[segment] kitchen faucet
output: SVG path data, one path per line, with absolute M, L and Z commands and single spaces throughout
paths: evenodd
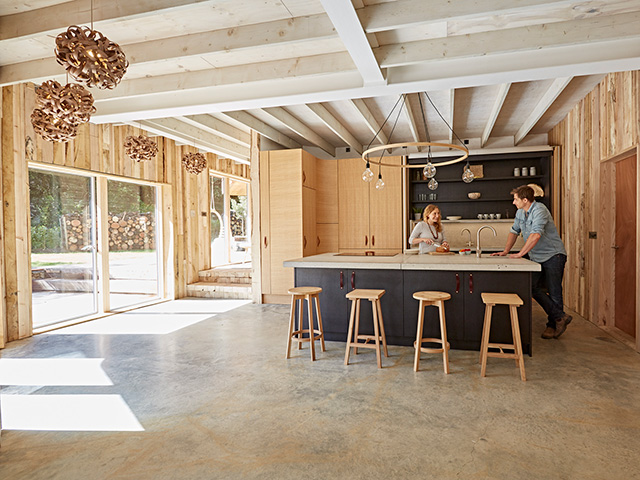
M 498 235 L 496 231 L 492 226 L 488 225 L 483 225 L 478 229 L 477 234 L 477 238 L 476 253 L 478 258 L 482 257 L 481 256 L 481 253 L 480 234 L 483 229 L 488 228 L 492 230 L 494 235 L 494 237 Z
M 463 235 L 465 231 L 468 233 L 469 237 L 469 239 L 467 243 L 467 246 L 470 247 L 472 246 L 471 237 L 471 233 L 469 229 L 467 228 L 463 228 L 461 232 L 461 235 Z

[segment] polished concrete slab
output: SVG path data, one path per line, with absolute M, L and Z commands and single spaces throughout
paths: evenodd
M 416 479 L 640 479 L 638 466 L 640 446 L 640 355 L 577 315 L 563 337 L 553 341 L 538 338 L 545 325 L 541 310 L 534 308 L 534 356 L 525 358 L 527 382 L 522 382 L 513 360 L 489 359 L 486 378 L 481 378 L 477 352 L 451 351 L 449 376 L 443 373 L 441 355 L 422 354 L 421 371 L 414 373 L 412 348 L 389 346 L 390 358 L 383 358 L 384 369 L 377 369 L 374 350 L 364 350 L 344 366 L 344 344 L 330 341 L 311 363 L 307 345 L 285 360 L 288 307 L 206 299 L 187 299 L 161 304 L 103 320 L 89 328 L 78 326 L 13 343 L 0 352 L 3 431 L 0 458 L 0 479 L 272 479 L 383 478 Z M 35 359 L 58 361 L 53 368 L 26 361 Z M 11 374 L 17 368 L 24 369 L 24 385 Z

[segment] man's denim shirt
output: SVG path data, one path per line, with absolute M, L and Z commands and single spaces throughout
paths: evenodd
M 513 233 L 517 235 L 522 234 L 525 242 L 530 234 L 537 233 L 541 235 L 540 239 L 529 253 L 529 258 L 533 261 L 540 263 L 547 261 L 556 254 L 562 254 L 566 255 L 566 251 L 550 213 L 544 204 L 534 201 L 531 205 L 528 212 L 523 209 L 518 209 L 515 218 L 514 223 L 510 230 Z

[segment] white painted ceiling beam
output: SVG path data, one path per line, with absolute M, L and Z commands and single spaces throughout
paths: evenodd
M 263 109 L 263 111 L 297 134 L 305 139 L 312 144 L 320 148 L 330 155 L 335 157 L 335 147 L 328 142 L 310 128 L 287 111 L 281 107 L 271 107 Z
M 291 149 L 301 148 L 301 145 L 285 135 L 281 132 L 246 112 L 242 111 L 234 111 L 232 112 L 225 112 L 222 114 L 239 122 L 267 138 L 284 147 Z
M 448 103 L 449 109 L 448 122 L 450 127 L 448 137 L 448 142 L 452 144 L 454 140 L 454 118 L 455 96 L 455 90 L 451 88 L 448 92 L 449 96 L 449 100 Z
M 217 154 L 231 158 L 244 161 L 248 160 L 250 156 L 250 149 L 228 140 L 212 133 L 183 122 L 175 118 L 157 118 L 159 119 L 145 120 L 141 122 L 143 125 L 154 126 L 165 133 L 170 132 L 177 136 L 186 144 L 195 144 L 196 147 L 211 151 Z
M 565 6 L 575 3 L 568 0 L 521 0 L 516 2 L 512 0 L 495 0 L 489 1 L 467 0 L 455 0 L 455 2 L 431 2 L 427 3 L 423 0 L 400 0 L 392 2 L 371 5 L 357 11 L 359 17 L 366 32 L 371 33 L 411 27 L 416 25 L 434 23 L 446 21 L 456 21 L 468 18 L 504 15 L 528 9 L 534 12 L 542 7 Z
M 632 14 L 614 15 L 589 19 L 539 25 L 450 37 L 424 40 L 384 46 L 374 49 L 375 54 L 383 68 L 388 68 L 438 60 L 481 56 L 485 58 L 491 54 L 515 52 L 523 52 L 553 47 L 576 45 L 587 46 L 606 41 L 640 37 L 640 11 Z
M 573 77 L 557 78 L 545 93 L 522 125 L 515 134 L 514 141 L 515 145 L 521 142 L 532 129 L 538 121 L 572 80 Z
M 239 144 L 245 147 L 249 148 L 251 143 L 251 138 L 250 134 L 240 130 L 210 115 L 203 114 L 180 117 L 177 117 L 179 120 L 197 127 L 208 131 L 228 140 Z
M 121 45 L 131 66 L 139 66 L 146 63 L 174 61 L 183 61 L 188 58 L 223 52 L 228 55 L 265 45 L 274 46 L 319 40 L 338 36 L 332 24 L 325 14 L 269 22 L 227 29 L 197 33 L 132 44 Z M 0 86 L 15 83 L 30 81 L 37 83 L 64 73 L 52 54 L 50 58 L 36 60 L 3 66 L 0 72 Z
M 374 136 L 368 145 L 373 145 L 376 137 L 378 140 L 379 144 L 388 144 L 389 142 L 386 135 L 372 113 L 366 105 L 363 99 L 356 98 L 348 101 L 360 115 L 369 129 Z
M 400 108 L 403 110 L 408 121 L 409 129 L 413 142 L 420 142 L 419 132 L 417 125 L 417 116 L 423 114 L 415 111 L 411 104 L 409 100 L 409 95 L 405 95 L 405 97 Z M 390 137 L 393 142 L 393 134 L 390 133 Z M 395 119 L 388 120 L 391 122 L 395 121 Z M 393 123 L 389 126 L 393 128 Z M 418 151 L 422 150 L 419 146 Z
M 339 0 L 320 0 L 322 4 L 359 71 L 365 84 L 383 84 L 385 80 L 383 73 L 380 68 L 351 1 Z
M 486 124 L 481 137 L 481 143 L 480 147 L 484 148 L 489 138 L 503 105 L 511 86 L 511 83 L 502 83 L 500 86 Z
M 90 25 L 91 19 L 91 2 L 86 0 L 75 0 L 68 2 L 63 2 L 47 7 L 16 14 L 0 17 L 0 41 L 9 39 L 26 38 L 44 34 L 56 35 L 71 25 Z M 180 15 L 182 10 L 187 10 L 195 4 L 209 4 L 213 7 L 220 0 L 167 0 L 137 1 L 93 0 L 93 19 L 95 23 L 114 21 L 120 21 L 149 16 L 161 13 L 169 13 Z
M 363 148 L 361 143 L 350 133 L 346 127 L 342 124 L 321 104 L 317 104 L 307 104 L 306 107 L 310 110 L 330 129 L 358 154 L 362 154 Z

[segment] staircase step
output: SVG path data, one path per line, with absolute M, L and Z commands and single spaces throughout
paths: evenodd
M 229 283 L 207 282 L 199 282 L 187 285 L 187 296 L 191 297 L 212 298 L 239 299 L 251 299 L 252 297 L 251 285 L 242 283 Z
M 216 268 L 205 270 L 199 272 L 199 280 L 202 282 L 213 282 L 229 284 L 238 283 L 251 284 L 251 269 L 246 267 L 216 267 Z

